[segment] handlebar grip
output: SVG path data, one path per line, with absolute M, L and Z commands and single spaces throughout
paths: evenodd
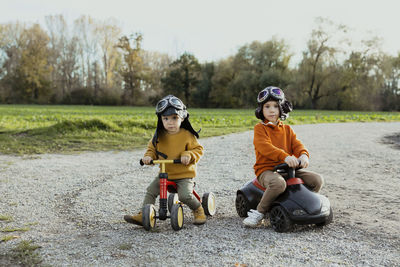
M 176 159 L 175 158 L 174 163 L 177 164 L 181 163 L 181 159 Z
M 145 165 L 143 161 L 142 160 L 141 158 L 140 161 L 140 165 L 143 166 Z M 150 164 L 153 164 L 153 160 L 152 161 L 151 159 Z
M 279 169 L 286 169 L 290 168 L 287 163 L 282 163 L 274 167 L 273 171 L 277 171 Z M 298 160 L 299 165 L 294 169 L 298 170 L 296 169 L 301 169 L 301 162 L 302 161 Z
M 288 168 L 288 164 L 287 163 L 284 163 L 280 164 L 274 167 L 273 171 L 275 172 L 279 169 L 287 169 Z

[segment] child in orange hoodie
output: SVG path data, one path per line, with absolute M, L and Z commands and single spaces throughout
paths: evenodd
M 282 176 L 278 173 L 273 171 L 274 166 L 282 163 L 286 163 L 292 168 L 301 167 L 303 168 L 295 171 L 296 177 L 302 178 L 305 184 L 310 187 L 313 191 L 318 192 L 321 188 L 323 184 L 323 178 L 315 172 L 303 170 L 309 166 L 309 152 L 301 142 L 297 139 L 296 135 L 291 127 L 282 123 L 289 115 L 288 114 L 292 109 L 291 103 L 285 99 L 283 91 L 277 87 L 270 86 L 259 92 L 257 100 L 258 106 L 255 112 L 256 117 L 262 121 L 254 126 L 254 138 L 253 142 L 256 156 L 256 162 L 254 166 L 255 173 L 260 184 L 266 189 L 258 205 L 256 210 L 251 209 L 248 213 L 248 217 L 244 219 L 243 225 L 252 227 L 258 225 L 264 217 L 269 211 L 272 203 L 286 188 L 286 182 Z

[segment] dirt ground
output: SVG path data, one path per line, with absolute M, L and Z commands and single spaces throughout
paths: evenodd
M 193 226 L 191 211 L 185 206 L 185 224 L 183 230 L 176 232 L 172 230 L 168 221 L 158 221 L 155 232 L 147 232 L 143 228 L 125 223 L 122 219 L 123 215 L 139 210 L 146 187 L 157 173 L 157 168 L 141 167 L 138 162 L 145 150 L 114 152 L 85 153 L 70 155 L 41 155 L 18 157 L 0 155 L 0 215 L 7 216 L 12 219 L 0 220 L 0 239 L 11 235 L 18 237 L 6 242 L 0 242 L 0 265 L 25 265 L 14 249 L 25 239 L 39 246 L 36 257 L 43 265 L 64 266 L 235 266 L 281 265 L 286 266 L 400 266 L 400 152 L 399 147 L 400 123 L 342 123 L 333 124 L 298 125 L 293 127 L 298 137 L 309 149 L 311 156 L 309 169 L 322 174 L 326 182 L 321 192 L 329 198 L 334 211 L 334 223 L 322 228 L 311 227 L 300 227 L 287 234 L 276 233 L 268 224 L 252 229 L 242 227 L 242 219 L 236 214 L 235 205 L 236 190 L 255 176 L 252 167 L 255 160 L 252 141 L 253 135 L 252 131 L 218 137 L 199 139 L 205 149 L 205 153 L 198 166 L 197 186 L 200 193 L 213 191 L 217 198 L 217 214 L 201 226 Z

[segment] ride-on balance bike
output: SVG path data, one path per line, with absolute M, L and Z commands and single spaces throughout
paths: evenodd
M 176 231 L 182 229 L 184 222 L 184 218 L 183 203 L 179 202 L 176 183 L 168 179 L 168 175 L 165 171 L 165 164 L 180 164 L 182 160 L 178 159 L 173 160 L 152 160 L 150 164 L 160 164 L 161 169 L 159 175 L 160 183 L 159 210 L 158 217 L 156 214 L 156 207 L 152 204 L 147 204 L 142 211 L 142 219 L 143 227 L 148 231 L 154 228 L 156 224 L 156 219 L 163 220 L 170 218 L 172 228 Z M 203 194 L 202 199 L 194 189 L 193 192 L 194 196 L 201 202 L 205 214 L 211 216 L 215 214 L 216 210 L 215 197 L 212 192 L 206 193 Z M 143 167 L 144 163 L 141 159 L 140 163 Z M 167 199 L 167 192 L 170 193 Z M 167 214 L 169 210 L 170 215 Z
M 290 230 L 293 224 L 315 224 L 318 226 L 323 226 L 332 222 L 333 218 L 333 212 L 328 198 L 318 193 L 313 192 L 304 184 L 303 180 L 299 178 L 295 178 L 295 170 L 291 168 L 285 163 L 275 166 L 274 171 L 281 173 L 287 173 L 287 175 L 283 175 L 287 185 L 286 190 L 272 203 L 272 207 L 270 211 L 270 222 L 274 230 L 278 232 L 286 232 Z M 240 217 L 246 217 L 249 210 L 256 208 L 262 197 L 265 190 L 256 178 L 245 184 L 238 190 L 235 203 L 237 212 Z

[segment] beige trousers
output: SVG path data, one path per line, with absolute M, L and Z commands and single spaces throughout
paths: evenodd
M 286 190 L 286 182 L 282 175 L 272 171 L 268 170 L 260 174 L 257 178 L 260 184 L 266 189 L 257 207 L 257 211 L 264 214 L 270 211 L 271 205 L 274 200 L 282 193 Z M 303 179 L 305 185 L 311 188 L 314 192 L 319 192 L 322 187 L 324 183 L 322 176 L 314 172 L 305 170 L 304 169 L 300 169 L 295 172 L 295 177 Z

